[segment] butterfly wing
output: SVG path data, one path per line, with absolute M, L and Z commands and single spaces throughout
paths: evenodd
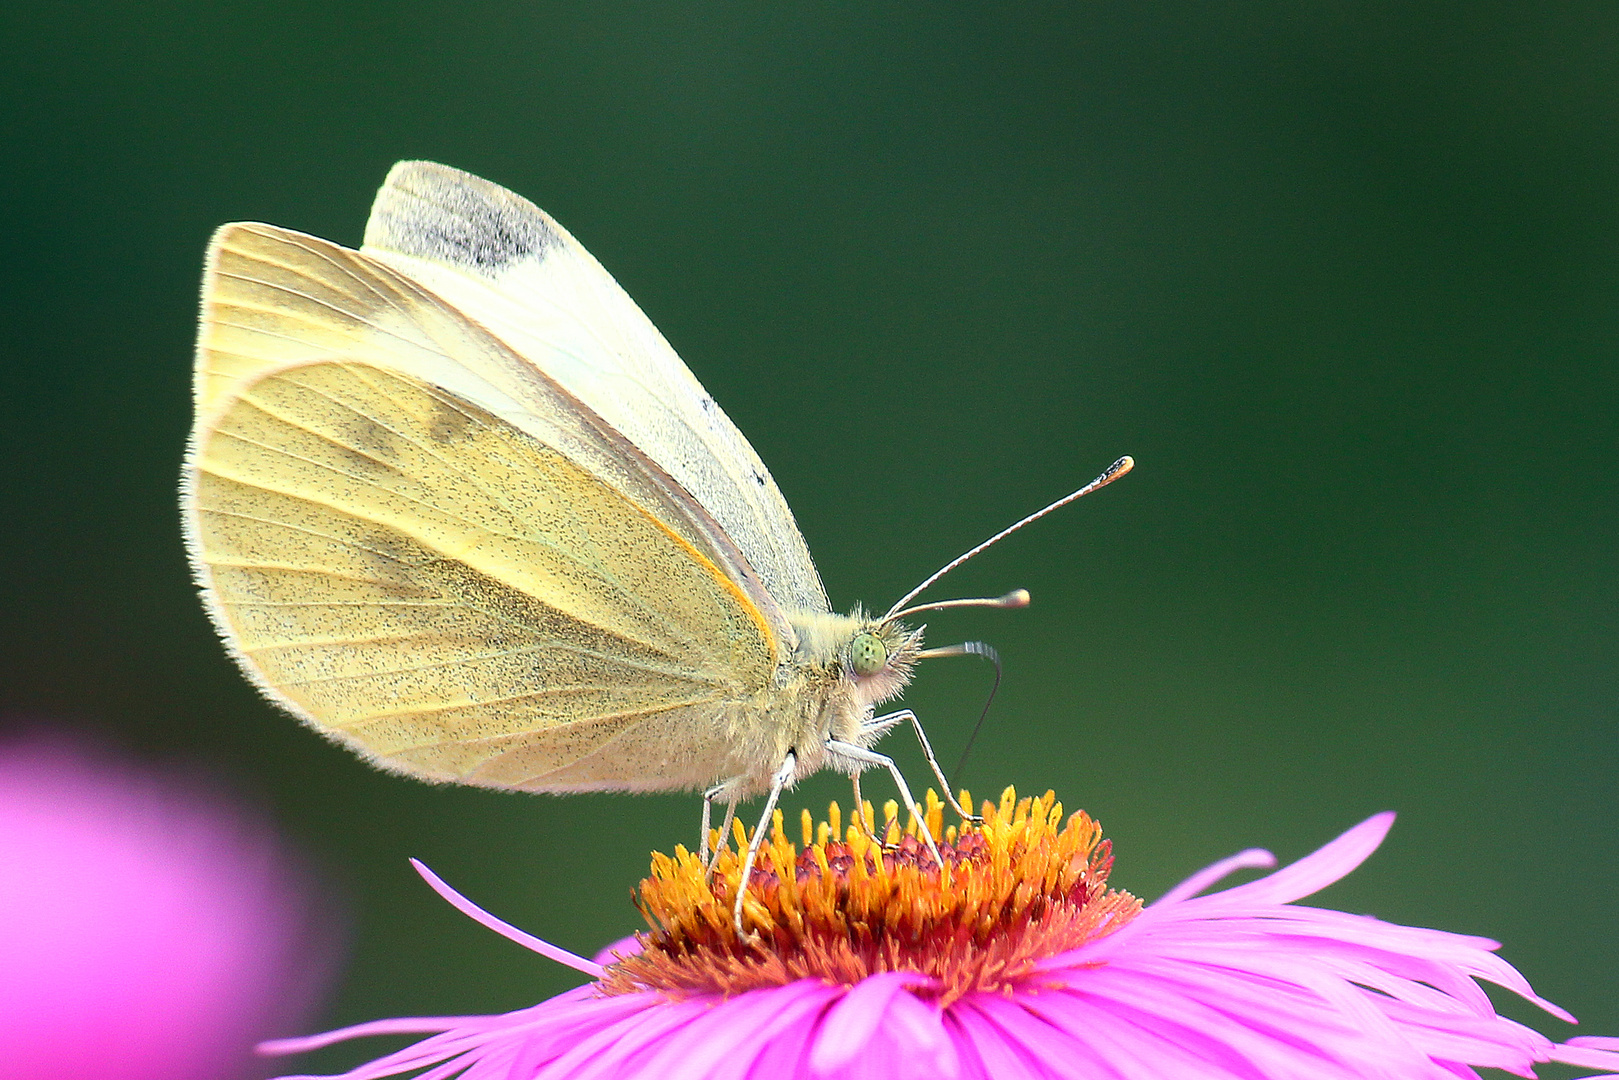
M 198 357 L 198 422 L 188 460 L 186 510 L 190 552 L 212 616 L 243 667 L 276 702 L 383 765 L 428 779 L 540 790 L 692 787 L 732 773 L 726 725 L 734 710 L 758 695 L 774 674 L 780 645 L 769 618 L 738 583 L 746 562 L 660 472 L 585 408 L 427 293 L 355 252 L 266 226 L 228 226 L 217 236 L 210 263 Z M 526 373 L 510 395 L 498 385 L 514 369 Z
M 195 371 L 196 422 L 199 432 L 239 388 L 275 368 L 324 360 L 362 358 L 441 387 L 484 408 L 574 460 L 653 513 L 714 560 L 753 599 L 779 639 L 791 633 L 787 618 L 724 529 L 643 452 L 560 386 L 432 293 L 366 255 L 317 238 L 268 225 L 238 223 L 218 229 L 207 254 Z
M 713 517 L 736 544 L 773 599 L 789 612 L 827 612 L 826 593 L 784 497 L 755 451 L 634 302 L 574 238 L 530 202 L 490 182 L 441 165 L 417 161 L 397 163 L 377 195 L 361 250 L 416 280 L 454 305 L 587 405 L 661 467 Z

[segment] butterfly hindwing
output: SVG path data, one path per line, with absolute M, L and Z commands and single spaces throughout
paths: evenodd
M 484 408 L 415 376 L 361 362 L 336 359 L 277 368 L 238 383 L 194 442 L 192 543 L 215 618 L 247 669 L 273 696 L 316 726 L 389 767 L 427 778 L 542 790 L 680 787 L 702 782 L 723 766 L 726 708 L 759 692 L 775 669 L 772 634 L 752 601 L 696 546 L 592 471 Z M 649 757 L 607 751 L 628 742 L 649 745 Z
M 432 292 L 366 255 L 317 238 L 268 225 L 239 223 L 220 228 L 210 245 L 196 360 L 196 424 L 201 432 L 236 387 L 280 366 L 337 358 L 367 362 L 419 378 L 477 404 L 571 458 L 653 514 L 699 548 L 754 600 L 779 640 L 792 641 L 789 621 L 727 532 L 660 467 L 573 395 Z

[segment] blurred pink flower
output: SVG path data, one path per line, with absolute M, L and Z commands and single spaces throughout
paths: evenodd
M 303 1021 L 329 965 L 318 958 L 331 935 L 312 934 L 312 898 L 305 877 L 265 823 L 195 781 L 153 771 L 81 742 L 37 736 L 0 742 L 0 1076 L 7 1080 L 226 1080 L 264 1073 L 251 1051 L 254 1041 Z
M 1042 957 L 998 990 L 947 994 L 951 972 L 903 971 L 904 961 L 849 982 L 805 977 L 735 993 L 611 992 L 637 959 L 619 942 L 615 969 L 563 952 L 484 913 L 418 865 L 427 881 L 461 911 L 513 940 L 592 976 L 593 982 L 534 1006 L 501 1015 L 388 1020 L 266 1046 L 269 1052 L 295 1052 L 362 1035 L 432 1032 L 434 1036 L 341 1075 L 347 1080 L 372 1080 L 424 1069 L 418 1080 L 517 1080 L 609 1078 L 691 1080 L 793 1077 L 968 1078 L 1054 1077 L 1069 1080 L 1455 1080 L 1485 1066 L 1533 1077 L 1533 1064 L 1555 1060 L 1619 1076 L 1619 1040 L 1586 1038 L 1559 1044 L 1497 1014 L 1477 979 L 1505 987 L 1564 1020 L 1573 1018 L 1539 997 L 1486 939 L 1390 924 L 1368 917 L 1292 904 L 1351 872 L 1380 845 L 1394 817 L 1381 813 L 1286 869 L 1218 893 L 1198 895 L 1235 870 L 1275 865 L 1266 851 L 1245 851 L 1195 875 L 1138 914 L 1101 926 L 1081 946 Z M 639 944 L 690 960 L 692 940 L 660 942 L 656 932 Z M 727 932 L 729 904 L 718 904 L 715 932 Z M 716 953 L 710 970 L 741 970 Z M 1086 904 L 1104 896 L 1090 889 Z

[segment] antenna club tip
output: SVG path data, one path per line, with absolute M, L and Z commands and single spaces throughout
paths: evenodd
M 1031 595 L 1027 589 L 1019 588 L 1007 593 L 998 599 L 997 605 L 1006 608 L 1020 608 L 1027 607 L 1031 600 Z
M 1116 461 L 1108 471 L 1110 478 L 1116 478 L 1124 475 L 1130 472 L 1135 466 L 1135 461 L 1133 457 L 1129 455 L 1124 455 Z

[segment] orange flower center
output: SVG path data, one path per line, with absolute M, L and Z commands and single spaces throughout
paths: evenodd
M 895 802 L 887 803 L 881 841 L 876 838 L 871 803 L 862 805 L 862 820 L 843 826 L 840 807 L 832 802 L 826 822 L 815 823 L 806 809 L 801 817 L 802 849 L 787 839 L 780 810 L 747 887 L 743 913 L 749 939 L 738 939 L 731 916 L 748 836 L 739 822 L 734 829 L 737 847 L 721 851 L 710 874 L 696 855 L 679 846 L 672 857 L 657 852 L 635 898 L 651 929 L 638 936 L 643 952 L 614 962 L 602 981 L 605 992 L 734 993 L 811 978 L 849 985 L 878 972 L 913 971 L 931 980 L 922 993 L 946 1004 L 969 992 L 1002 990 L 1031 977 L 1036 962 L 1114 931 L 1138 914 L 1141 902 L 1127 893 L 1106 888 L 1112 852 L 1098 825 L 1082 811 L 1066 818 L 1053 793 L 1020 801 L 1009 787 L 998 804 L 983 802 L 982 821 L 943 829 L 943 806 L 934 791 L 927 792 L 924 814 L 944 860 L 941 867 L 920 837 L 914 819 L 902 830 Z

